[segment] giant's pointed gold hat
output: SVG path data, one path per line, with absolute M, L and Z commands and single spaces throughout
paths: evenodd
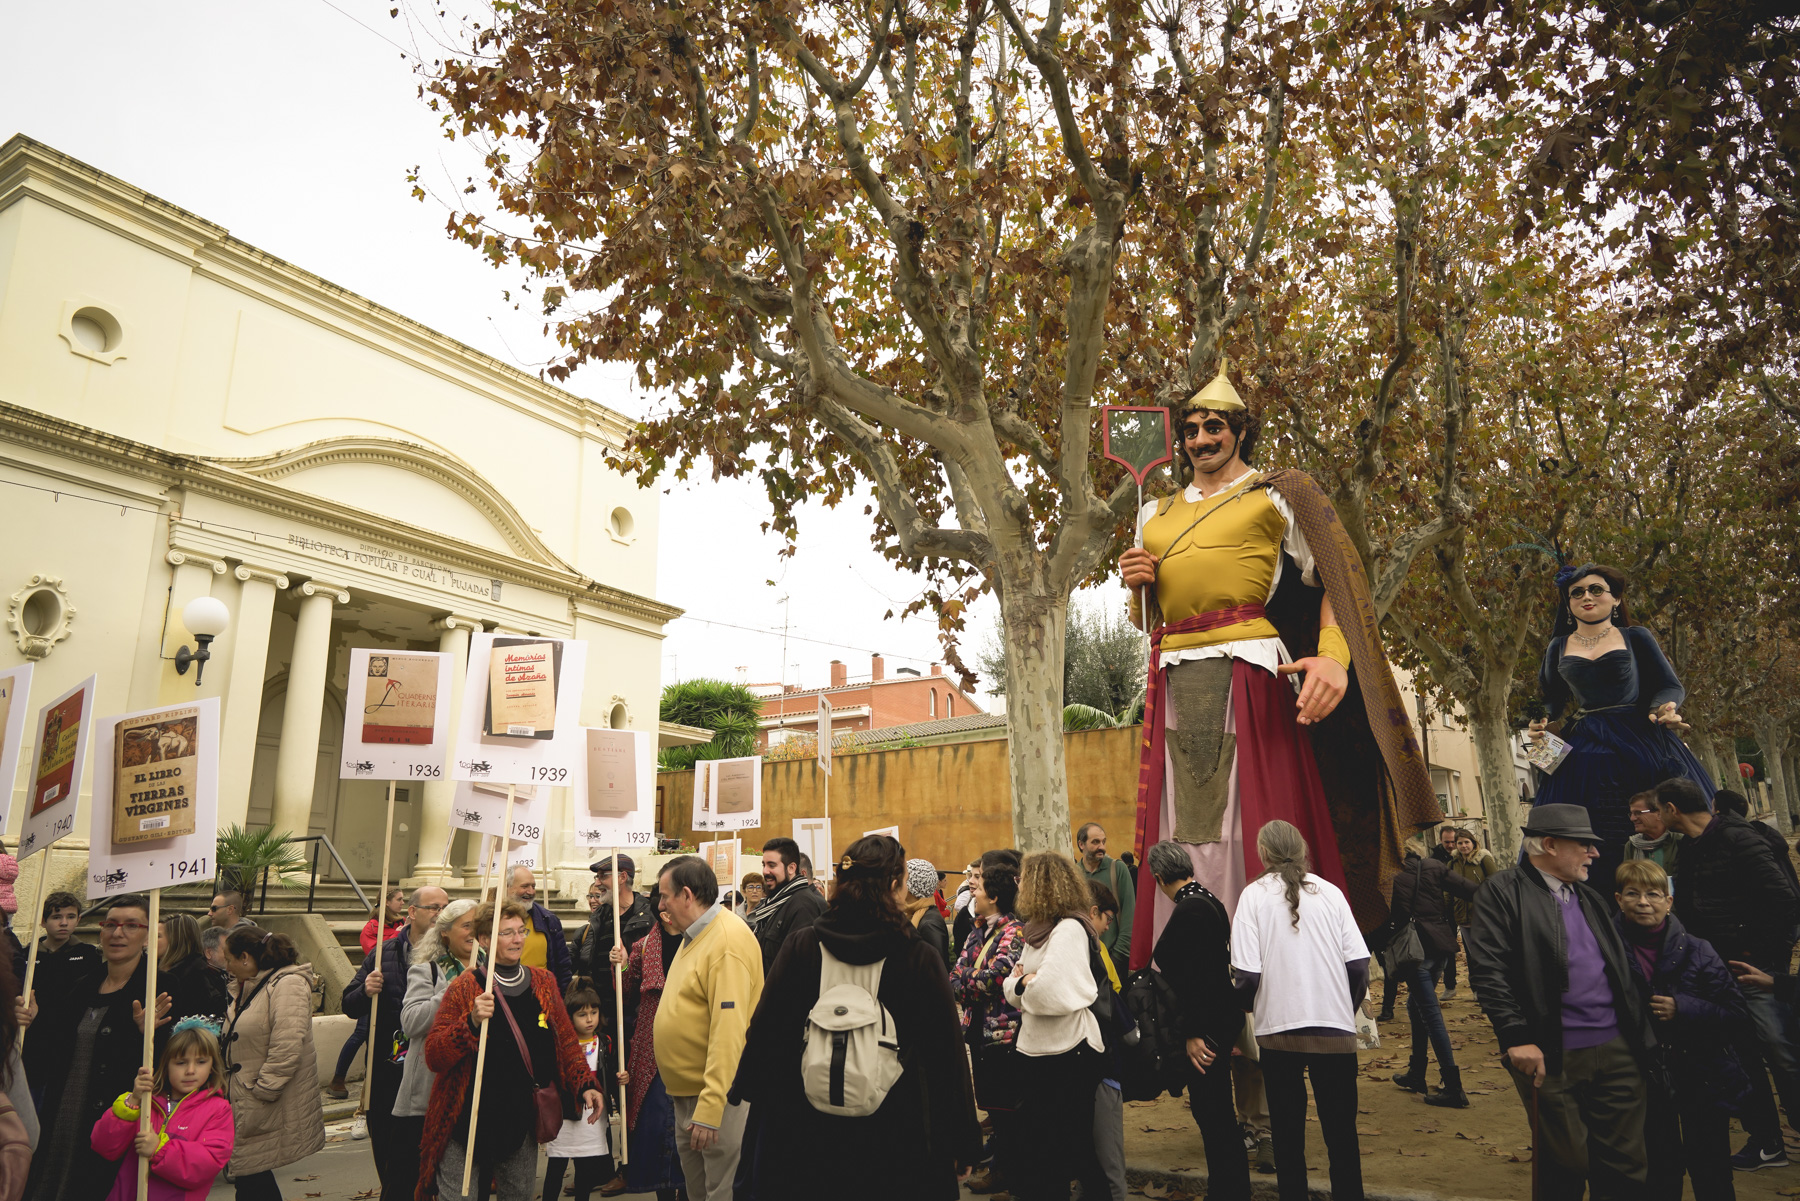
M 1219 411 L 1246 410 L 1247 406 L 1234 388 L 1227 375 L 1228 357 L 1221 354 L 1218 373 L 1204 388 L 1190 397 L 1182 407 L 1182 414 L 1201 409 Z

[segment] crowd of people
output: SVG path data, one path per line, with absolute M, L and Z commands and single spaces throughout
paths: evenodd
M 1124 1102 L 1184 1091 L 1206 1158 L 1209 1197 L 1247 1199 L 1254 1170 L 1271 1174 L 1284 1201 L 1307 1196 L 1307 1122 L 1317 1121 L 1334 1198 L 1359 1198 L 1357 1028 L 1380 951 L 1386 1020 L 1405 989 L 1412 1057 L 1393 1083 L 1437 1107 L 1470 1106 L 1438 1001 L 1454 992 L 1458 952 L 1529 1114 L 1543 1196 L 1678 1199 L 1686 1177 L 1700 1201 L 1733 1196 L 1733 1172 L 1787 1165 L 1781 1107 L 1800 1097 L 1790 956 L 1800 927 L 1800 888 L 1783 838 L 1747 816 L 1743 797 L 1675 777 L 1632 797 L 1611 880 L 1599 880 L 1604 841 L 1581 805 L 1533 806 L 1518 863 L 1503 867 L 1470 830 L 1446 824 L 1435 847 L 1414 846 L 1391 882 L 1389 925 L 1365 940 L 1344 891 L 1315 872 L 1300 828 L 1272 819 L 1255 833 L 1257 867 L 1231 907 L 1198 879 L 1191 846 L 1169 839 L 1150 845 L 1142 865 L 1108 856 L 1105 829 L 1084 823 L 1070 853 L 990 849 L 971 861 L 948 899 L 942 872 L 883 834 L 857 839 L 819 882 L 790 838 L 765 842 L 758 887 L 724 888 L 702 858 L 675 856 L 640 886 L 629 855 L 596 861 L 586 921 L 568 935 L 521 867 L 495 901 L 454 900 L 436 886 L 390 894 L 365 932 L 365 957 L 342 996 L 370 1070 L 366 1133 L 383 1201 L 532 1201 L 541 1186 L 545 1201 L 651 1193 L 666 1201 L 786 1196 L 803 1161 L 811 1194 L 912 1201 L 973 1191 L 1009 1201 L 1117 1201 L 1125 1196 Z M 235 893 L 222 892 L 205 916 L 165 915 L 152 950 L 148 900 L 130 895 L 106 903 L 97 947 L 73 938 L 82 903 L 65 892 L 44 902 L 33 998 L 0 1006 L 0 1034 L 14 1049 L 0 1074 L 0 1199 L 127 1201 L 145 1156 L 157 1201 L 198 1201 L 223 1173 L 246 1201 L 280 1201 L 276 1172 L 317 1152 L 326 1140 L 313 1027 L 315 977 L 288 937 L 258 928 Z M 1132 913 L 1156 902 L 1148 966 L 1130 969 Z M 0 960 L 0 997 L 18 998 L 18 966 Z M 141 1067 L 143 1022 L 155 1027 L 157 1068 Z M 147 1016 L 141 999 L 154 953 L 159 996 Z M 345 1090 L 347 1055 L 324 1089 Z M 1734 1116 L 1750 1137 L 1733 1152 Z

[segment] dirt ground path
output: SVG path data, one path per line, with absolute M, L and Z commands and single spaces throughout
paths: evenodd
M 1423 1193 L 1443 1197 L 1490 1198 L 1499 1201 L 1530 1201 L 1530 1136 L 1525 1111 L 1502 1064 L 1491 1030 L 1465 983 L 1443 1008 L 1454 1051 L 1473 1105 L 1465 1110 L 1438 1109 L 1393 1084 L 1390 1077 L 1406 1068 L 1410 1050 L 1410 1028 L 1405 1017 L 1405 990 L 1401 991 L 1396 1022 L 1381 1026 L 1381 1047 L 1359 1053 L 1359 1131 L 1365 1188 L 1372 1193 Z M 1155 1173 L 1205 1172 L 1204 1152 L 1185 1099 L 1166 1098 L 1126 1106 L 1126 1151 L 1129 1166 Z M 1771 1201 L 1800 1195 L 1800 1166 L 1734 1174 L 1737 1193 L 1741 1201 Z M 1314 1119 L 1308 1118 L 1308 1161 L 1315 1189 L 1326 1185 L 1327 1156 Z M 1175 1188 L 1137 1187 L 1135 1193 L 1181 1201 L 1186 1190 Z M 1253 1176 L 1253 1181 L 1266 1181 L 1272 1193 L 1274 1177 Z M 1733 1149 L 1742 1145 L 1742 1133 L 1733 1133 Z M 1434 1086 L 1438 1079 L 1435 1063 L 1428 1075 Z

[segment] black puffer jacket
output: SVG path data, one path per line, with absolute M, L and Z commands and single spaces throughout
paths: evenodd
M 1561 998 L 1567 986 L 1567 938 L 1558 904 L 1542 874 L 1528 862 L 1495 874 L 1477 891 L 1468 947 L 1469 980 L 1502 1048 L 1536 1044 L 1545 1055 L 1547 1073 L 1560 1073 L 1562 1064 Z M 1576 895 L 1602 955 L 1621 1034 L 1640 1057 L 1656 1044 L 1625 947 L 1615 927 L 1610 904 L 1585 885 L 1576 884 Z
M 1691 934 L 1712 944 L 1723 960 L 1745 960 L 1765 970 L 1784 971 L 1788 964 L 1789 932 L 1795 923 L 1800 900 L 1784 874 L 1769 843 L 1745 819 L 1735 814 L 1719 813 L 1700 835 L 1683 840 L 1680 881 L 1675 896 L 1675 914 Z
M 1447 958 L 1456 955 L 1457 941 L 1453 912 L 1449 894 L 1463 900 L 1472 900 L 1477 886 L 1471 881 L 1451 871 L 1443 861 L 1409 854 L 1403 868 L 1393 879 L 1390 912 L 1396 926 L 1410 918 L 1414 923 L 1426 955 L 1431 958 Z

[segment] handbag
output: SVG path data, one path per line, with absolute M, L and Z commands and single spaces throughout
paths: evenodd
M 532 1098 L 535 1110 L 535 1137 L 538 1144 L 549 1143 L 559 1135 L 563 1124 L 563 1109 L 560 1089 L 557 1084 L 538 1085 L 531 1056 L 513 1013 L 503 997 L 495 996 L 496 1005 L 504 1014 L 515 1039 L 528 1075 L 534 1083 Z
M 1425 955 L 1414 917 L 1409 914 L 1407 920 L 1396 928 L 1382 955 L 1383 969 L 1390 977 L 1403 973 L 1424 960 Z M 1422 869 L 1415 864 L 1415 886 L 1413 894 L 1415 907 L 1416 903 L 1418 882 Z

